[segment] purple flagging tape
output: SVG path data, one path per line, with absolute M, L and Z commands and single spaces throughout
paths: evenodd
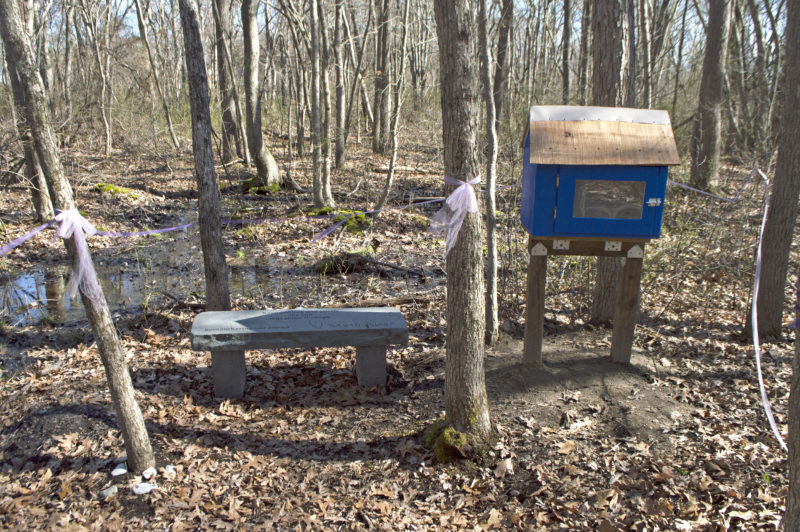
M 57 220 L 53 219 L 39 226 L 27 233 L 7 243 L 0 248 L 0 257 L 4 256 L 14 249 L 34 236 L 43 230 L 55 224 Z
M 751 323 L 753 334 L 753 340 L 759 387 L 763 407 L 772 431 L 783 450 L 788 451 L 786 444 L 777 426 L 765 388 L 761 363 L 761 353 L 758 326 L 758 318 L 757 305 L 762 263 L 762 241 L 770 203 L 769 180 L 765 174 L 758 168 L 754 168 L 743 185 L 739 189 L 733 198 L 725 198 L 670 180 L 670 184 L 729 203 L 737 202 L 742 192 L 757 174 L 762 178 L 765 191 L 765 199 L 761 226 L 759 232 L 751 309 Z
M 744 189 L 748 186 L 757 173 L 764 179 L 767 179 L 759 168 L 754 168 L 751 172 L 746 180 L 738 190 L 733 198 L 727 198 L 716 195 L 690 186 L 679 182 L 668 179 L 668 183 L 715 199 L 726 202 L 731 203 L 738 201 L 739 198 Z
M 774 418 L 768 397 L 766 393 L 761 365 L 760 342 L 759 338 L 757 306 L 762 260 L 762 244 L 764 228 L 766 223 L 770 200 L 769 187 L 769 180 L 759 169 L 758 172 L 764 181 L 765 195 L 765 201 L 761 227 L 758 242 L 755 273 L 755 277 L 751 308 L 751 323 L 753 334 L 753 339 L 760 393 L 765 412 L 769 421 L 771 429 L 784 451 L 788 452 L 788 448 L 780 433 Z

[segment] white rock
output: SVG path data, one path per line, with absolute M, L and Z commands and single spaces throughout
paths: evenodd
M 146 480 L 148 480 L 153 477 L 157 474 L 155 467 L 150 467 L 148 468 L 142 472 L 142 477 Z
M 103 499 L 108 499 L 112 497 L 117 494 L 118 490 L 117 485 L 112 485 L 104 489 L 99 492 L 99 496 Z
M 125 463 L 120 463 L 112 470 L 111 475 L 115 477 L 118 476 L 122 475 L 127 473 L 127 468 Z
M 164 468 L 164 475 L 168 478 L 173 478 L 177 475 L 177 471 L 175 467 L 174 466 L 170 464 L 171 465 L 166 465 Z
M 137 495 L 141 495 L 149 493 L 158 486 L 153 483 L 139 483 L 132 486 L 133 493 Z

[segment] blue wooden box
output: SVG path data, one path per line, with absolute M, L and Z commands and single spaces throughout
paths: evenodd
M 669 164 L 680 164 L 668 115 L 665 111 L 611 108 L 558 106 L 536 106 L 531 109 L 529 128 L 525 136 L 521 204 L 521 217 L 524 228 L 534 237 L 552 238 L 587 239 L 610 237 L 618 239 L 645 239 L 658 238 L 660 234 Z

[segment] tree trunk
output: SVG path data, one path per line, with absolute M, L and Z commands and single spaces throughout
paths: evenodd
M 507 91 L 509 64 L 509 49 L 511 46 L 511 27 L 513 23 L 514 4 L 514 0 L 503 0 L 500 19 L 497 34 L 497 49 L 496 60 L 493 84 L 496 125 L 496 129 L 498 129 L 502 120 L 502 113 Z
M 222 163 L 232 162 L 237 156 L 242 157 L 242 149 L 238 133 L 238 128 L 236 123 L 234 94 L 229 71 L 226 51 L 231 36 L 231 0 L 214 0 L 212 5 L 214 10 L 216 43 L 215 47 L 217 68 L 217 76 L 221 110 Z
M 562 73 L 562 103 L 565 105 L 569 104 L 570 96 L 570 76 L 569 57 L 571 36 L 572 24 L 572 19 L 571 0 L 563 0 L 563 15 L 564 19 L 563 23 L 562 44 L 562 63 L 561 67 Z
M 220 197 L 214 167 L 214 162 L 211 138 L 211 120 L 209 102 L 208 81 L 199 26 L 197 6 L 193 0 L 179 0 L 180 14 L 183 31 L 192 123 L 192 141 L 198 193 L 200 234 L 203 255 L 206 290 L 206 310 L 230 310 L 230 304 L 227 264 L 225 260 L 220 219 Z
M 322 152 L 321 148 L 322 136 L 321 99 L 320 45 L 319 15 L 317 7 L 317 0 L 311 0 L 309 12 L 309 30 L 311 37 L 310 53 L 311 57 L 311 130 L 312 156 L 312 194 L 315 208 L 319 208 L 327 206 L 332 206 L 325 194 L 324 188 L 322 166 Z
M 248 149 L 257 169 L 257 179 L 260 186 L 272 186 L 281 183 L 279 170 L 275 159 L 263 144 L 261 116 L 261 93 L 259 85 L 259 65 L 260 49 L 258 39 L 257 13 L 259 0 L 242 0 L 241 11 L 242 27 L 244 46 L 244 75 L 246 128 Z
M 673 98 L 671 110 L 672 119 L 676 120 L 676 113 L 678 97 L 680 85 L 680 75 L 682 68 L 683 55 L 686 29 L 686 19 L 689 0 L 685 0 L 683 10 L 681 22 L 681 28 L 678 48 L 674 87 L 673 94 Z
M 621 97 L 621 84 L 623 45 L 622 24 L 623 9 L 620 0 L 593 0 L 591 21 L 592 29 L 592 58 L 593 62 L 592 77 L 592 105 L 616 107 Z M 597 257 L 597 275 L 594 290 L 590 322 L 596 324 L 608 324 L 613 317 L 616 298 L 617 280 L 622 263 L 621 259 L 612 257 Z
M 800 20 L 800 5 L 793 1 L 788 8 L 786 38 L 786 53 L 783 84 L 784 90 L 783 116 L 781 120 L 778 152 L 769 210 L 763 235 L 762 264 L 757 310 L 759 332 L 762 337 L 781 337 L 783 304 L 785 295 L 789 257 L 797 214 L 798 198 L 800 191 L 800 115 Z
M 487 248 L 486 294 L 485 298 L 486 316 L 486 328 L 485 341 L 487 345 L 491 345 L 497 341 L 499 336 L 499 320 L 497 290 L 498 256 L 497 249 L 497 234 L 496 229 L 497 223 L 495 193 L 496 177 L 496 166 L 498 146 L 494 97 L 491 75 L 491 60 L 487 32 L 487 13 L 486 0 L 479 0 L 478 26 L 481 63 L 480 70 L 483 88 L 483 99 L 486 111 L 485 133 L 487 146 L 486 163 L 486 196 Z M 565 0 L 565 10 L 569 4 L 569 0 Z M 567 80 L 565 93 L 569 92 Z M 565 36 L 568 42 L 569 37 Z
M 22 145 L 25 162 L 25 171 L 26 185 L 29 190 L 36 215 L 36 220 L 42 222 L 52 219 L 54 215 L 53 205 L 48 190 L 46 180 L 38 161 L 30 129 L 25 122 L 25 94 L 17 72 L 15 64 L 11 62 L 10 57 L 6 53 L 6 66 L 12 89 L 13 99 L 17 114 L 15 124 L 18 137 Z M 29 33 L 26 37 L 30 39 Z
M 788 422 L 789 428 L 788 441 L 789 489 L 787 495 L 786 507 L 780 529 L 789 532 L 800 530 L 800 329 L 795 329 L 794 355 L 793 359 L 788 410 Z M 795 322 L 800 324 L 800 273 L 797 279 L 795 290 Z M 787 33 L 792 32 L 797 43 L 798 34 L 797 30 L 800 26 L 796 10 L 792 21 L 792 11 L 790 7 L 789 12 L 789 25 L 794 24 L 795 30 L 787 29 Z
M 330 100 L 329 67 L 330 63 L 329 44 L 326 13 L 324 9 L 324 2 L 317 1 L 317 5 L 320 36 L 320 72 L 321 92 L 320 96 L 321 116 L 321 159 L 322 163 L 321 174 L 321 190 L 324 201 L 327 206 L 335 205 L 332 195 L 330 179 L 331 155 L 331 104 Z
M 492 432 L 484 374 L 484 347 L 485 321 L 483 291 L 483 261 L 481 245 L 482 226 L 480 213 L 466 215 L 455 244 L 446 258 L 447 286 L 447 312 L 448 334 L 446 352 L 445 395 L 446 424 L 480 442 L 487 439 Z M 440 76 L 445 174 L 467 182 L 480 174 L 476 140 L 479 116 L 477 91 L 478 83 L 476 59 L 475 17 L 470 0 L 435 0 L 434 7 L 440 55 Z
M 578 93 L 580 106 L 586 104 L 589 57 L 589 45 L 591 12 L 592 0 L 583 0 L 583 4 L 581 20 L 581 31 L 579 55 L 578 76 Z
M 721 146 L 721 109 L 723 101 L 723 86 L 726 68 L 727 51 L 730 25 L 731 0 L 709 0 L 709 16 L 706 34 L 706 44 L 700 90 L 697 116 L 691 141 L 691 170 L 690 183 L 697 188 L 706 189 L 717 184 Z
M 378 153 L 385 153 L 390 147 L 391 142 L 389 129 L 390 103 L 391 99 L 390 94 L 390 49 L 391 31 L 390 16 L 391 0 L 376 0 L 378 16 L 377 21 L 378 26 L 374 110 L 373 139 L 373 152 Z
M 141 0 L 134 0 L 135 2 L 138 23 L 141 37 L 146 49 L 154 83 L 161 102 L 173 146 L 179 150 L 180 145 L 175 134 L 167 102 L 158 76 L 157 69 L 151 48 L 148 38 L 148 34 L 145 19 L 145 13 L 142 11 Z
M 155 465 L 153 453 L 142 414 L 135 397 L 133 385 L 125 359 L 102 289 L 98 283 L 93 268 L 79 285 L 83 304 L 94 334 L 109 386 L 126 449 L 129 469 L 138 472 Z M 19 10 L 14 0 L 0 0 L 0 30 L 9 60 L 16 67 L 25 97 L 25 110 L 36 150 L 55 208 L 66 211 L 75 209 L 71 190 L 61 163 L 43 84 L 30 53 L 30 43 L 26 43 Z M 79 252 L 90 256 L 82 232 L 79 236 L 65 240 L 65 246 L 74 263 Z
M 403 87 L 405 79 L 404 73 L 405 69 L 408 28 L 408 19 L 410 3 L 408 0 L 404 7 L 403 27 L 400 50 L 400 63 L 395 76 L 396 81 L 393 91 L 393 107 L 391 117 L 391 152 L 389 166 L 383 189 L 379 200 L 373 209 L 378 210 L 382 209 L 388 200 L 392 188 L 398 149 L 398 129 L 400 112 L 403 96 Z
M 335 153 L 334 160 L 336 169 L 343 169 L 345 160 L 345 134 L 344 129 L 345 125 L 344 74 L 343 38 L 342 25 L 345 16 L 343 10 L 343 0 L 336 0 L 335 8 L 334 39 L 333 45 L 335 69 L 336 114 L 335 135 Z

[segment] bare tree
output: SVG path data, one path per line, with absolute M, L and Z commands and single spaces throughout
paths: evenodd
M 698 107 L 691 143 L 691 172 L 690 183 L 697 188 L 706 189 L 717 183 L 721 145 L 721 110 L 724 96 L 723 85 L 725 76 L 731 13 L 731 0 L 709 0 L 709 16 L 706 33 L 706 43 Z
M 227 57 L 227 52 L 231 38 L 231 0 L 213 0 L 212 4 L 215 23 L 215 34 L 216 38 L 215 45 L 218 89 L 220 98 L 221 112 L 221 119 L 222 161 L 226 163 L 234 160 L 234 148 L 237 156 L 243 157 L 243 151 L 239 136 L 239 129 L 236 116 L 235 91 Z
M 377 34 L 376 73 L 375 82 L 373 136 L 373 151 L 377 153 L 384 153 L 390 146 L 390 119 L 391 97 L 390 78 L 391 24 L 390 20 L 391 0 L 375 0 L 377 12 Z
M 276 161 L 270 152 L 264 147 L 263 142 L 261 119 L 261 93 L 259 81 L 259 65 L 260 49 L 258 39 L 257 15 L 259 0 L 242 0 L 241 13 L 244 47 L 244 75 L 247 143 L 250 154 L 256 165 L 258 183 L 263 186 L 272 186 L 281 183 L 280 173 Z
M 485 300 L 486 314 L 486 331 L 485 340 L 487 345 L 491 345 L 497 341 L 499 334 L 499 318 L 497 292 L 498 257 L 497 248 L 497 223 L 495 194 L 496 178 L 496 168 L 498 145 L 496 122 L 496 114 L 491 74 L 491 61 L 490 50 L 487 32 L 487 11 L 486 0 L 479 0 L 478 24 L 480 56 L 481 60 L 480 72 L 483 88 L 483 99 L 486 112 L 485 135 L 487 145 L 486 176 L 487 263 L 486 282 L 487 286 Z
M 590 25 L 592 0 L 583 0 L 581 20 L 581 32 L 579 50 L 578 77 L 578 98 L 581 105 L 586 105 L 587 80 L 588 78 Z
M 335 69 L 336 114 L 334 163 L 337 169 L 344 169 L 345 145 L 345 101 L 344 96 L 345 88 L 343 54 L 343 33 L 342 29 L 345 18 L 343 7 L 343 0 L 336 0 L 334 19 L 334 38 L 333 45 Z
M 570 99 L 570 67 L 569 63 L 570 51 L 570 45 L 572 25 L 572 19 L 571 0 L 563 0 L 563 20 L 562 43 L 562 62 L 561 66 L 562 74 L 562 103 L 566 105 Z
M 511 36 L 511 30 L 513 22 L 514 8 L 514 0 L 503 0 L 502 4 L 501 13 L 497 34 L 497 48 L 496 61 L 493 84 L 494 96 L 494 100 L 496 111 L 495 115 L 498 129 L 503 117 L 502 113 L 506 98 L 510 60 Z
M 94 274 L 94 270 L 91 266 L 78 284 L 83 305 L 92 328 L 103 365 L 125 444 L 129 468 L 136 473 L 156 464 L 142 414 L 135 397 L 133 385 L 125 358 L 102 290 Z M 75 207 L 71 188 L 66 178 L 57 147 L 46 94 L 41 78 L 34 64 L 30 44 L 26 39 L 18 7 L 14 0 L 0 0 L 0 30 L 9 62 L 15 65 L 25 97 L 25 111 L 35 147 L 54 206 L 63 211 L 73 211 Z M 71 237 L 64 240 L 66 248 L 74 264 L 82 254 L 91 263 L 88 247 L 81 228 Z
M 321 44 L 320 46 L 321 35 L 318 5 L 316 0 L 311 0 L 309 12 L 309 22 L 311 66 L 311 130 L 313 177 L 312 193 L 315 207 L 332 207 L 334 203 L 330 187 L 330 181 L 324 179 L 322 148 L 323 137 L 322 96 L 321 81 L 323 77 L 320 66 Z
M 492 433 L 484 375 L 484 337 L 483 262 L 481 240 L 482 231 L 480 214 L 466 214 L 455 244 L 446 258 L 447 286 L 447 313 L 448 333 L 445 381 L 445 396 L 446 424 L 465 435 L 470 443 L 482 446 Z M 477 40 L 474 33 L 475 15 L 470 0 L 436 0 L 434 6 L 440 54 L 439 58 L 445 174 L 466 182 L 480 174 L 477 150 L 478 111 Z
M 621 0 L 593 0 L 591 21 L 592 33 L 592 100 L 594 105 L 607 106 L 617 106 L 621 97 L 621 88 L 623 45 L 622 22 L 623 12 Z M 596 282 L 594 289 L 590 321 L 596 324 L 608 324 L 613 317 L 616 298 L 617 279 L 622 265 L 621 259 L 613 257 L 598 257 Z
M 153 79 L 153 81 L 162 104 L 162 108 L 164 113 L 173 146 L 178 149 L 180 145 L 174 131 L 168 104 L 159 78 L 157 69 L 148 36 L 147 26 L 145 21 L 146 15 L 142 8 L 142 4 L 141 0 L 134 0 L 136 8 L 137 19 L 141 37 L 146 49 Z

